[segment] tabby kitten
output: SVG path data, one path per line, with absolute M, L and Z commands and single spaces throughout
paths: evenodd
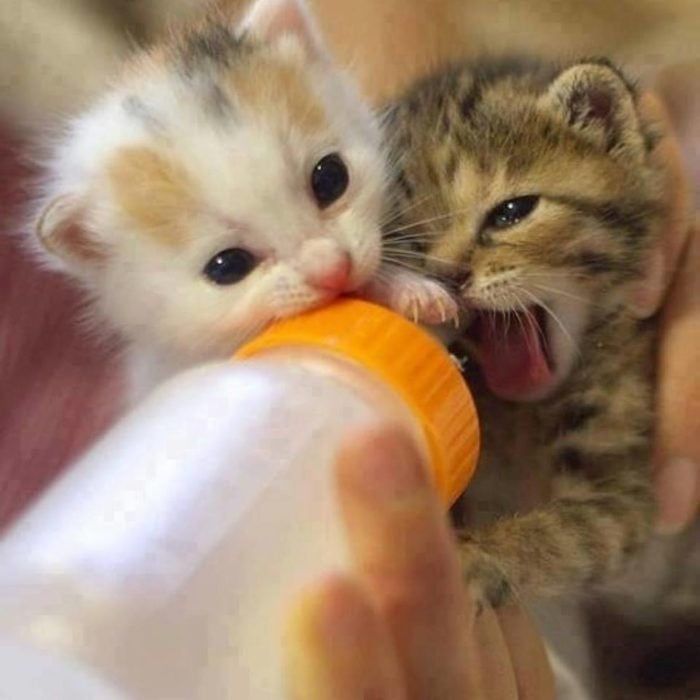
M 466 577 L 487 602 L 498 605 L 517 595 L 545 595 L 595 587 L 609 580 L 650 537 L 654 509 L 649 476 L 652 421 L 652 357 L 655 323 L 634 317 L 630 301 L 664 217 L 659 176 L 649 159 L 654 140 L 652 129 L 640 118 L 634 89 L 614 66 L 600 59 L 559 68 L 531 61 L 488 61 L 454 67 L 419 84 L 388 109 L 386 131 L 397 165 L 398 188 L 402 192 L 403 230 L 386 241 L 393 257 L 412 267 L 419 266 L 453 288 L 469 321 L 462 338 L 479 369 L 467 365 L 484 427 L 484 450 L 479 477 L 468 493 L 479 519 L 491 521 L 480 528 L 460 531 Z M 492 480 L 501 503 L 478 500 Z M 488 518 L 505 510 L 521 511 L 510 517 Z

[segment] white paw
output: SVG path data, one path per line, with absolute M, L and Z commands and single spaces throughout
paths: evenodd
M 437 282 L 428 279 L 408 280 L 405 284 L 397 285 L 392 301 L 392 306 L 395 310 L 413 321 L 433 325 L 441 324 L 451 321 L 456 323 L 459 315 L 459 307 L 451 295 Z
M 434 325 L 452 322 L 457 326 L 460 313 L 459 305 L 446 288 L 437 282 L 412 271 L 401 270 L 397 271 L 392 270 L 380 279 L 372 282 L 360 292 L 363 297 L 386 306 L 415 322 Z

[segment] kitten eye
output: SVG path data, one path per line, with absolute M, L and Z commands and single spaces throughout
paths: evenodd
M 258 261 L 253 254 L 246 250 L 241 248 L 230 248 L 220 252 L 210 259 L 204 268 L 203 273 L 209 280 L 218 285 L 229 285 L 237 283 L 247 276 L 257 265 Z
M 346 166 L 340 155 L 336 153 L 332 153 L 323 157 L 314 167 L 311 174 L 311 187 L 318 206 L 323 209 L 329 206 L 343 195 L 347 189 L 349 182 L 349 174 Z
M 539 197 L 534 195 L 515 198 L 502 202 L 491 210 L 487 216 L 485 223 L 486 227 L 500 229 L 508 228 L 518 223 L 531 214 L 539 201 Z

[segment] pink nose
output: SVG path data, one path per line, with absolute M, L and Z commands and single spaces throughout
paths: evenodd
M 306 276 L 309 284 L 321 290 L 340 293 L 346 290 L 348 284 L 351 271 L 351 261 L 349 253 L 342 251 L 331 261 L 329 261 L 316 269 L 308 272 Z

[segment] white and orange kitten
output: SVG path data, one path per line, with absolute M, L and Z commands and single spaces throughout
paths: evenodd
M 343 73 L 333 64 L 302 0 L 257 0 L 237 27 L 218 14 L 134 58 L 120 81 L 92 109 L 73 122 L 50 164 L 47 191 L 37 226 L 38 237 L 50 257 L 85 286 L 99 312 L 128 340 L 128 363 L 133 399 L 181 367 L 226 355 L 269 322 L 320 305 L 341 294 L 367 288 L 397 309 L 430 320 L 454 311 L 448 296 L 436 285 L 405 272 L 378 277 L 382 252 L 380 224 L 386 212 L 386 171 L 377 124 Z

